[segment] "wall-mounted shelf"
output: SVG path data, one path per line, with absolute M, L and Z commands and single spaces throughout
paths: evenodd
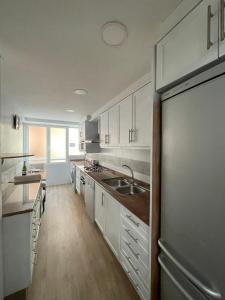
M 34 156 L 33 154 L 21 153 L 6 153 L 2 154 L 0 158 L 1 160 L 1 164 L 5 163 L 4 162 L 4 160 L 9 159 L 18 158 L 29 157 Z

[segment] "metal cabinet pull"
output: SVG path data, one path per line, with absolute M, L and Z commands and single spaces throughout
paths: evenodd
M 132 144 L 135 140 L 135 136 L 136 130 L 135 129 L 131 129 L 131 142 Z
M 131 235 L 133 234 L 131 234 L 129 229 L 125 229 L 125 230 L 130 237 L 137 243 L 138 241 L 139 240 Z
M 132 261 L 131 258 L 124 254 L 126 258 L 135 272 L 138 274 L 139 273 L 139 269 L 138 269 L 134 266 Z
M 107 136 L 105 133 L 105 144 L 107 144 L 106 136 Z
M 102 192 L 102 206 L 104 206 L 104 202 L 103 197 L 104 196 Z
M 125 243 L 128 247 L 134 256 L 138 259 L 139 259 L 139 253 L 134 253 L 136 252 L 132 249 L 131 244 L 125 241 L 124 240 Z
M 211 19 L 214 15 L 212 13 L 211 5 L 208 5 L 207 20 L 207 49 L 209 50 L 213 44 L 211 41 Z
M 132 219 L 132 216 L 128 215 L 125 216 L 136 226 L 139 227 L 140 223 L 136 222 Z
M 220 36 L 222 42 L 225 38 L 224 21 L 225 23 L 224 18 L 225 2 L 224 0 L 220 0 L 220 26 L 221 24 L 220 32 Z
M 131 142 L 131 129 L 129 129 L 129 145 Z

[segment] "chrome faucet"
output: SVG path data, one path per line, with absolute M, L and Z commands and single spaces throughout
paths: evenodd
M 134 183 L 134 173 L 132 168 L 125 164 L 123 165 L 122 166 L 122 167 L 127 168 L 130 170 L 131 174 L 131 184 L 133 187 Z

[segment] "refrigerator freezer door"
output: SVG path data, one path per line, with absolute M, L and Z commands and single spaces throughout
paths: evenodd
M 225 299 L 225 76 L 221 76 L 163 102 L 162 107 L 162 168 L 161 173 L 162 177 L 161 194 L 161 239 L 166 243 L 176 259 L 191 274 L 210 291 L 214 291 L 216 295 L 221 294 L 221 299 Z M 205 294 L 210 299 L 216 299 L 217 297 Z M 171 299 L 162 297 L 163 300 Z M 180 298 L 172 298 L 176 300 Z
M 161 271 L 161 298 L 170 300 L 174 299 L 179 300 L 208 300 L 198 289 L 187 280 L 183 274 L 179 272 L 176 268 L 166 256 L 162 254 L 161 253 L 158 259 L 158 260 L 162 270 Z

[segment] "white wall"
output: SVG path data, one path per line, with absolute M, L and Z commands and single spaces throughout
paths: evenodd
M 18 109 L 18 105 L 17 101 L 10 101 L 7 97 L 7 84 L 4 77 L 5 70 L 4 59 L 1 62 L 1 76 L 0 80 L 1 86 L 1 94 L 0 101 L 1 99 L 0 112 L 0 124 L 1 128 L 0 133 L 0 148 L 1 153 L 19 153 L 23 152 L 23 126 L 21 126 L 20 130 L 16 130 L 12 128 L 12 114 L 17 113 Z M 0 178 L 1 182 L 0 189 L 0 300 L 3 293 L 2 283 L 3 279 L 3 265 L 4 261 L 1 260 L 2 254 L 2 196 L 6 190 L 9 191 L 9 186 L 8 181 L 12 179 L 18 170 L 21 170 L 21 159 L 12 159 L 8 160 L 5 160 L 3 165 L 1 165 L 0 170 Z
M 0 187 L 0 300 L 4 299 L 3 298 L 3 272 L 2 255 L 2 219 L 2 199 L 1 184 Z M 1 121 L 2 110 L 2 106 L 1 89 L 1 56 L 0 58 L 0 154 L 1 152 L 1 146 L 2 142 L 1 138 L 2 120 Z M 1 162 L 0 164 L 0 180 L 1 178 Z

